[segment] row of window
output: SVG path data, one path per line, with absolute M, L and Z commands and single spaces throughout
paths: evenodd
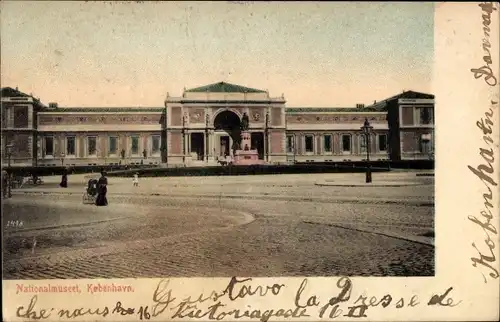
M 86 136 L 87 156 L 97 156 L 97 136 Z M 76 137 L 71 136 L 65 138 L 65 149 L 64 153 L 68 156 L 72 156 L 76 155 Z M 119 155 L 118 146 L 118 137 L 110 136 L 112 137 L 108 137 L 108 155 Z M 54 156 L 54 138 L 49 136 L 44 137 L 44 149 L 45 155 L 50 156 Z M 151 138 L 151 153 L 156 154 L 160 152 L 160 135 L 153 135 Z M 139 155 L 139 136 L 131 136 L 131 144 L 130 148 L 132 155 Z
M 402 125 L 429 125 L 434 123 L 434 109 L 430 107 L 403 107 L 402 116 Z
M 24 106 L 17 106 L 9 109 L 5 108 L 2 112 L 1 114 L 2 128 L 7 127 L 9 127 L 7 123 L 9 113 L 13 113 L 14 114 L 9 114 L 13 116 L 13 125 L 9 125 L 15 128 L 25 128 L 29 127 L 29 111 L 28 107 Z
M 341 144 L 342 152 L 349 153 L 352 151 L 352 138 L 350 134 L 344 134 L 341 138 Z M 323 152 L 329 153 L 333 152 L 333 136 L 329 134 L 323 136 Z M 388 146 L 387 141 L 387 134 L 378 134 L 377 137 L 377 141 L 378 151 L 383 152 L 387 151 Z M 304 138 L 305 148 L 305 152 L 314 152 L 314 135 L 305 135 Z M 295 138 L 292 134 L 287 137 L 287 153 L 293 153 L 295 149 L 294 144 L 294 140 Z M 366 138 L 363 134 L 360 138 L 360 146 L 361 152 L 366 152 L 367 145 L 366 142 Z

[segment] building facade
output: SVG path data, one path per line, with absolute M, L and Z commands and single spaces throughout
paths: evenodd
M 239 146 L 241 132 L 240 124 L 244 115 L 248 116 L 252 148 L 257 150 L 260 159 L 269 164 L 304 162 L 327 162 L 360 161 L 366 159 L 366 139 L 360 128 L 367 118 L 373 128 L 370 139 L 370 154 L 372 160 L 433 159 L 434 135 L 434 95 L 408 91 L 369 106 L 359 105 L 352 108 L 287 108 L 284 96 L 271 97 L 267 91 L 221 82 L 183 91 L 182 96 L 174 97 L 168 94 L 162 108 L 59 108 L 55 104 L 43 105 L 39 100 L 11 88 L 2 88 L 2 148 L 11 145 L 10 159 L 13 165 L 46 165 L 159 164 L 169 166 L 198 166 L 217 165 L 218 158 L 233 154 Z M 2 161 L 6 163 L 6 152 Z

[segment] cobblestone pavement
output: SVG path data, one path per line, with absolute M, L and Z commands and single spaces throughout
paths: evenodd
M 434 274 L 433 222 L 434 216 L 432 182 L 426 181 L 420 186 L 398 187 L 322 187 L 313 185 L 321 176 L 310 175 L 294 176 L 229 177 L 215 178 L 153 178 L 141 179 L 139 188 L 134 190 L 129 179 L 110 178 L 110 206 L 102 207 L 81 204 L 84 178 L 67 189 L 59 189 L 46 177 L 46 186 L 16 191 L 13 198 L 6 202 L 3 214 L 4 239 L 3 244 L 4 264 L 3 271 L 5 279 L 98 278 L 181 276 L 289 276 L 310 275 L 413 276 Z M 394 174 L 390 180 L 406 180 L 410 174 Z M 6 227 L 7 222 L 22 221 L 24 227 Z

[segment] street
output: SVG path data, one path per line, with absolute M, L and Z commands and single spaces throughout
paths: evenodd
M 57 188 L 58 177 L 46 177 L 44 186 L 28 186 L 13 191 L 13 198 L 4 201 L 3 218 L 4 279 L 173 277 L 268 276 L 434 276 L 434 178 L 419 178 L 414 172 L 374 173 L 373 183 L 380 186 L 347 186 L 348 182 L 362 182 L 363 174 L 331 174 L 205 177 L 140 178 L 139 187 L 133 187 L 131 178 L 109 178 L 108 207 L 97 207 L 81 203 L 87 178 L 81 175 L 70 176 L 68 189 Z M 328 181 L 331 185 L 317 184 Z

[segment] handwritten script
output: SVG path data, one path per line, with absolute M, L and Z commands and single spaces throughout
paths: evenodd
M 496 86 L 498 83 L 497 79 L 491 67 L 493 63 L 491 53 L 491 47 L 490 36 L 491 30 L 490 26 L 492 13 L 497 10 L 493 2 L 484 2 L 477 5 L 481 8 L 482 16 L 482 26 L 483 30 L 482 47 L 484 52 L 483 61 L 482 67 L 470 69 L 476 79 L 483 78 L 486 83 L 490 86 Z
M 428 300 L 422 303 L 417 295 L 406 296 L 397 296 L 386 293 L 375 295 L 368 295 L 364 293 L 355 296 L 353 283 L 348 277 L 342 277 L 337 280 L 332 289 L 328 290 L 329 296 L 322 294 L 323 298 L 313 294 L 307 278 L 303 279 L 298 288 L 288 288 L 285 284 L 274 283 L 262 285 L 254 283 L 251 278 L 241 279 L 233 277 L 223 290 L 183 297 L 176 296 L 170 285 L 170 280 L 161 280 L 157 285 L 154 291 L 150 302 L 139 305 L 130 306 L 122 301 L 117 301 L 112 305 L 92 308 L 82 307 L 70 309 L 66 308 L 42 308 L 37 305 L 38 295 L 32 296 L 29 303 L 16 307 L 16 317 L 34 320 L 44 320 L 52 317 L 61 320 L 69 320 L 81 317 L 89 319 L 111 317 L 115 320 L 121 316 L 134 316 L 141 320 L 149 320 L 157 317 L 175 319 L 233 320 L 242 318 L 265 322 L 275 318 L 301 319 L 305 317 L 338 319 L 367 317 L 370 311 L 376 309 L 394 309 L 411 308 L 423 305 L 438 307 L 451 307 L 461 304 L 452 298 L 453 287 L 449 288 L 443 292 L 429 294 Z M 280 299 L 281 307 L 277 307 L 262 309 L 254 308 L 248 303 L 266 303 L 266 299 L 283 296 L 285 292 L 290 300 L 289 304 Z M 237 310 L 228 306 L 239 307 Z
M 499 185 L 494 178 L 497 177 L 494 167 L 495 153 L 494 147 L 499 144 L 494 139 L 492 126 L 494 127 L 495 112 L 498 105 L 498 100 L 489 99 L 490 106 L 481 119 L 476 122 L 482 136 L 484 146 L 479 148 L 479 154 L 482 158 L 482 163 L 476 166 L 468 165 L 468 169 L 479 179 L 484 183 L 485 191 L 482 195 L 484 202 L 484 207 L 479 212 L 480 215 L 469 215 L 468 219 L 479 228 L 484 231 L 485 237 L 481 245 L 476 245 L 475 241 L 471 244 L 475 250 L 477 255 L 471 258 L 473 266 L 480 269 L 485 283 L 489 281 L 485 274 L 495 280 L 499 278 L 499 273 L 495 266 L 497 259 L 494 252 L 495 246 L 495 240 L 498 233 L 495 223 L 499 221 L 493 218 L 494 214 L 498 214 L 493 203 L 495 195 L 494 196 L 495 187 Z M 483 34 L 482 45 L 484 53 L 483 62 L 486 64 L 481 67 L 476 69 L 471 69 L 476 79 L 483 78 L 487 85 L 493 87 L 497 85 L 497 79 L 491 67 L 493 63 L 491 56 L 490 29 L 492 13 L 497 9 L 492 2 L 485 2 L 478 5 L 481 9 Z

